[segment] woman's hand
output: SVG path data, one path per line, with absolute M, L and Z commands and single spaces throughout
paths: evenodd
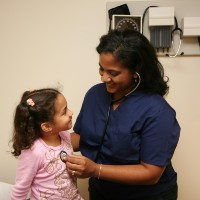
M 97 177 L 98 177 L 99 170 L 100 164 L 97 164 L 91 160 L 81 155 L 69 155 L 71 156 L 67 156 L 66 161 L 66 165 L 69 172 L 70 173 L 73 175 L 74 175 L 79 178 Z
M 165 167 L 158 166 L 147 164 L 143 162 L 139 164 L 135 165 L 103 165 L 94 163 L 93 161 L 81 155 L 73 155 L 65 157 L 67 162 L 66 161 L 67 168 L 70 174 L 74 175 L 79 178 L 83 178 L 94 177 L 102 179 L 131 185 L 136 184 L 149 185 L 153 185 L 157 183 L 163 173 L 165 169 Z

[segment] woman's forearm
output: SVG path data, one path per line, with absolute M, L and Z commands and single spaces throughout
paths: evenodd
M 134 185 L 152 185 L 157 183 L 165 169 L 165 167 L 162 167 L 148 164 L 141 162 L 140 164 L 134 165 L 107 165 L 94 163 L 93 161 L 83 156 L 76 155 L 72 155 L 72 156 L 67 157 L 67 167 L 70 173 L 74 171 L 77 173 L 75 173 L 78 178 L 82 178 L 93 177 L 106 180 L 117 182 L 125 184 Z
M 79 151 L 79 145 L 80 139 L 80 135 L 74 132 L 72 132 L 71 135 L 71 141 L 73 149 L 75 152 L 78 151 Z

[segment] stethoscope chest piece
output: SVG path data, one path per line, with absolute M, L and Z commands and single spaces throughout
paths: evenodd
M 62 162 L 66 163 L 66 162 L 65 158 L 69 155 L 64 151 L 61 151 L 60 154 L 60 158 Z

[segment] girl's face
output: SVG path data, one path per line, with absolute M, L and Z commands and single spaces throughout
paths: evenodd
M 106 85 L 107 90 L 108 92 L 113 94 L 113 98 L 117 99 L 125 95 L 130 92 L 133 88 L 134 84 L 133 74 L 129 69 L 124 66 L 119 62 L 115 60 L 115 59 L 111 53 L 101 53 L 99 59 L 99 66 L 100 64 L 99 72 L 100 76 L 101 74 L 101 79 Z
M 54 120 L 52 124 L 52 132 L 55 133 L 66 130 L 68 130 L 72 128 L 72 118 L 73 112 L 67 108 L 67 102 L 65 98 L 62 94 L 59 94 L 55 102 L 55 111 Z

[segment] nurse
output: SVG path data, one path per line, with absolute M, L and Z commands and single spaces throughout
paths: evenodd
M 67 168 L 73 175 L 79 178 L 89 177 L 89 192 L 90 200 L 177 200 L 177 174 L 172 165 L 171 160 L 177 145 L 180 133 L 180 127 L 176 118 L 176 112 L 167 102 L 164 97 L 167 95 L 169 89 L 168 82 L 169 79 L 164 75 L 163 65 L 159 62 L 154 48 L 146 37 L 137 31 L 131 30 L 127 30 L 121 31 L 113 30 L 100 38 L 100 42 L 96 49 L 99 55 L 99 73 L 103 83 L 98 84 L 89 89 L 85 96 L 81 110 L 77 118 L 72 135 L 72 144 L 75 150 L 80 150 L 83 156 L 79 155 L 72 155 L 67 158 Z

